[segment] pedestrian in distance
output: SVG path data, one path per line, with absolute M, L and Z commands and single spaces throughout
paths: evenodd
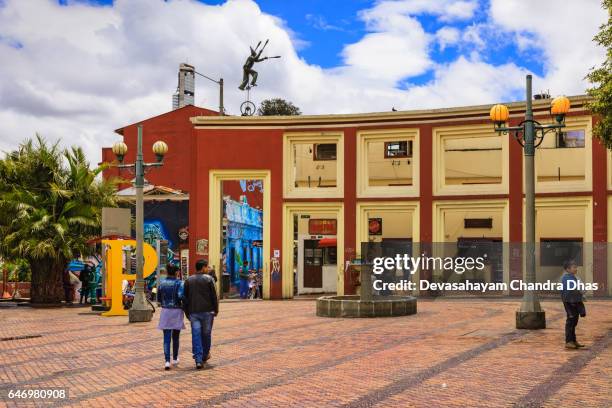
M 260 267 L 257 271 L 256 275 L 257 291 L 257 298 L 262 299 L 263 299 L 263 272 L 261 268 Z
M 248 261 L 245 260 L 242 265 L 239 272 L 240 285 L 239 290 L 241 300 L 242 299 L 247 299 L 249 291 L 249 282 L 250 276 L 249 265 Z
M 561 292 L 561 296 L 566 313 L 565 336 L 565 347 L 568 349 L 577 349 L 585 346 L 577 342 L 575 330 L 580 317 L 586 317 L 586 309 L 583 302 L 584 298 L 582 292 L 577 289 L 578 278 L 576 277 L 577 269 L 576 261 L 570 260 L 563 263 L 564 272 L 561 279 L 563 288 Z
M 208 268 L 208 273 L 213 279 L 216 284 L 217 281 L 217 277 L 216 272 L 213 266 Z
M 179 362 L 179 356 L 180 334 L 181 330 L 185 328 L 183 313 L 183 300 L 184 288 L 183 281 L 176 278 L 178 268 L 171 264 L 167 264 L 167 278 L 160 281 L 158 288 L 159 299 L 161 306 L 161 311 L 158 326 L 163 332 L 163 345 L 165 361 L 165 370 L 169 370 L 171 366 L 170 361 L 171 356 L 170 351 L 172 342 L 172 365 L 177 366 Z
M 90 264 L 86 263 L 85 262 L 84 266 L 79 275 L 79 279 L 81 283 L 80 296 L 79 304 L 83 304 L 83 299 L 86 305 L 88 303 L 89 291 L 89 287 L 93 272 Z
M 79 277 L 76 276 L 73 272 L 69 270 L 68 274 L 70 285 L 71 296 L 70 297 L 70 304 L 72 304 L 72 302 L 76 300 L 76 293 L 79 291 L 81 283 Z
M 191 324 L 193 356 L 197 369 L 202 369 L 204 364 L 212 357 L 210 353 L 212 338 L 212 327 L 214 317 L 218 315 L 218 301 L 215 284 L 213 279 L 208 273 L 208 261 L 199 259 L 196 263 L 196 273 L 188 278 L 185 282 L 184 312 Z
M 68 269 L 65 269 L 63 275 L 63 285 L 65 300 L 66 305 L 72 305 L 73 303 L 73 297 L 74 293 L 73 288 L 70 277 L 70 273 Z

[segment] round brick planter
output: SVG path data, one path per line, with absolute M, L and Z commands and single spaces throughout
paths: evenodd
M 378 298 L 368 301 L 361 300 L 360 296 L 356 295 L 348 296 L 324 296 L 317 299 L 316 311 L 317 316 L 324 317 L 392 317 L 416 314 L 417 310 L 417 302 L 415 297 L 409 296 L 390 296 Z

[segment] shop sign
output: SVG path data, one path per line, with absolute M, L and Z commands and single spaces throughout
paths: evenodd
M 309 219 L 309 235 L 337 235 L 337 219 Z
M 369 218 L 368 221 L 368 225 L 369 235 L 382 235 L 382 218 Z

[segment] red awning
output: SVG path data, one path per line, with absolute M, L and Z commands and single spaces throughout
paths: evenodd
M 335 238 L 324 238 L 318 241 L 318 247 L 322 248 L 323 247 L 336 247 L 337 245 L 337 239 Z

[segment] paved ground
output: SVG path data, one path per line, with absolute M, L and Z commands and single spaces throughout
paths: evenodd
M 586 350 L 566 351 L 563 347 L 564 316 L 559 302 L 544 302 L 549 329 L 541 331 L 517 331 L 513 324 L 517 301 L 420 300 L 418 314 L 410 317 L 374 319 L 331 319 L 314 317 L 315 304 L 311 301 L 241 302 L 222 303 L 220 317 L 214 322 L 212 366 L 205 370 L 195 372 L 191 358 L 189 328 L 182 334 L 181 366 L 169 372 L 163 371 L 162 339 L 155 322 L 129 325 L 126 318 L 105 318 L 87 313 L 87 309 L 38 310 L 26 308 L 0 308 L 0 406 L 15 406 L 5 398 L 10 389 L 68 387 L 71 398 L 56 404 L 62 406 L 235 406 L 288 407 L 330 406 L 429 407 L 451 406 L 612 407 L 612 301 L 592 301 L 587 304 L 589 316 L 579 322 L 578 339 L 590 346 Z M 41 336 L 26 339 L 18 336 Z

